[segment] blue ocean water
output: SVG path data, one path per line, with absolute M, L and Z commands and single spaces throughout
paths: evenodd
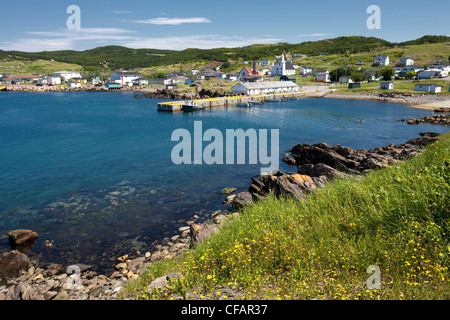
M 7 232 L 13 229 L 25 228 L 35 230 L 40 236 L 30 254 L 36 258 L 49 262 L 71 263 L 78 262 L 94 264 L 100 269 L 107 267 L 110 258 L 137 250 L 143 252 L 150 249 L 155 240 L 172 235 L 188 218 L 196 214 L 203 218 L 215 210 L 228 209 L 221 204 L 224 196 L 219 193 L 224 187 L 236 187 L 241 191 L 246 191 L 251 177 L 259 174 L 261 165 L 173 165 L 170 154 L 177 143 L 170 140 L 173 131 L 181 128 L 193 131 L 195 121 L 202 121 L 203 130 L 218 129 L 225 135 L 226 129 L 280 129 L 280 160 L 287 150 L 302 142 L 338 144 L 355 149 L 368 149 L 393 143 L 398 144 L 419 136 L 420 132 L 446 132 L 448 128 L 424 124 L 411 126 L 397 120 L 413 117 L 417 118 L 434 114 L 430 111 L 410 108 L 397 104 L 368 101 L 324 99 L 304 99 L 279 103 L 269 103 L 251 108 L 227 107 L 192 113 L 157 113 L 156 106 L 160 99 L 136 99 L 132 93 L 118 93 L 67 92 L 63 93 L 0 93 L 0 251 L 8 249 Z M 280 161 L 281 171 L 294 171 Z M 46 248 L 43 243 L 47 240 L 53 242 L 53 248 Z

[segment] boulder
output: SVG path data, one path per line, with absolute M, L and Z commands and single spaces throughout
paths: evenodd
M 237 194 L 234 198 L 232 204 L 233 209 L 237 211 L 250 204 L 253 202 L 252 195 L 250 192 L 244 192 Z
M 215 224 L 195 224 L 190 227 L 191 237 L 191 241 L 193 244 L 196 243 L 200 243 L 214 234 L 218 231 L 218 226 Z
M 17 249 L 23 252 L 25 252 L 29 250 L 33 246 L 35 241 L 38 237 L 37 233 L 31 230 L 24 229 L 21 229 L 17 230 L 13 230 L 8 233 L 10 247 L 14 250 Z
M 8 281 L 13 280 L 19 277 L 22 271 L 27 271 L 30 265 L 30 261 L 28 257 L 24 254 L 16 250 L 12 250 L 14 251 L 3 253 L 0 256 L 0 285 L 5 285 Z

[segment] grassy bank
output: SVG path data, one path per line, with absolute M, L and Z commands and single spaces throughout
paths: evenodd
M 450 279 L 449 275 L 450 257 L 450 133 L 437 143 L 427 148 L 423 154 L 406 162 L 369 174 L 360 179 L 337 180 L 300 202 L 290 199 L 277 199 L 273 197 L 247 208 L 226 223 L 220 232 L 179 259 L 155 264 L 137 281 L 130 285 L 127 294 L 138 299 L 168 299 L 178 297 L 205 299 L 424 299 L 450 299 Z M 149 293 L 146 288 L 155 278 L 172 272 L 180 272 L 182 277 L 171 282 L 169 287 Z M 366 273 L 369 266 L 379 266 L 381 280 L 379 289 L 368 290 L 367 282 L 371 274 Z

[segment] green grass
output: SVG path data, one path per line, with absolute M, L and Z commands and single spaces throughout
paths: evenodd
M 202 293 L 201 298 L 228 298 L 216 292 L 227 286 L 240 291 L 240 297 L 246 299 L 450 299 L 450 196 L 450 133 L 437 143 L 431 146 L 421 155 L 405 162 L 367 175 L 360 179 L 337 180 L 300 202 L 292 199 L 278 199 L 272 196 L 265 200 L 243 210 L 237 218 L 230 219 L 217 235 L 188 252 L 183 258 L 155 264 L 136 282 L 130 285 L 127 294 L 140 299 L 168 299 L 194 291 Z M 171 272 L 181 272 L 183 277 L 164 290 L 149 294 L 146 289 L 151 280 Z M 379 266 L 381 273 L 381 289 L 369 290 L 367 286 L 367 268 L 372 265 Z
M 0 72 L 2 72 L 19 75 L 26 74 L 37 74 L 50 75 L 54 72 L 65 70 L 76 71 L 82 71 L 83 68 L 80 65 L 64 63 L 55 61 L 42 60 L 30 61 L 26 61 L 12 60 L 10 61 L 0 61 Z

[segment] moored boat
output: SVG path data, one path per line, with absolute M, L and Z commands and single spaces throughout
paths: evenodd
M 196 104 L 195 101 L 194 101 L 190 100 L 192 101 L 187 101 L 183 104 L 182 109 L 182 111 L 187 112 L 198 111 L 203 109 L 203 106 Z

